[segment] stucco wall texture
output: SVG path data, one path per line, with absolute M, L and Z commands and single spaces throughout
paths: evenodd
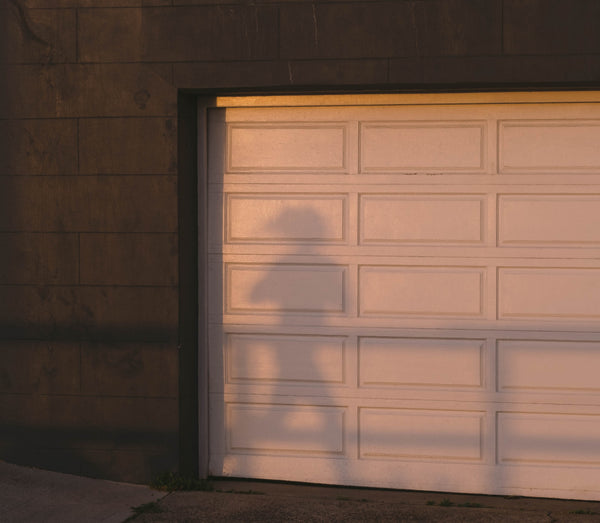
M 195 458 L 193 378 L 180 379 L 180 369 L 193 364 L 195 347 L 185 346 L 187 365 L 181 365 L 182 307 L 194 311 L 193 297 L 181 298 L 194 274 L 193 199 L 182 212 L 182 183 L 193 187 L 194 168 L 182 168 L 181 153 L 187 145 L 177 130 L 183 111 L 193 111 L 193 99 L 181 93 L 304 92 L 585 88 L 600 86 L 600 3 L 596 0 L 436 0 L 354 1 L 256 0 L 1 0 L 0 10 L 0 346 L 0 459 L 85 475 L 142 482 L 158 472 L 177 469 Z M 184 283 L 179 272 L 182 266 L 189 272 Z

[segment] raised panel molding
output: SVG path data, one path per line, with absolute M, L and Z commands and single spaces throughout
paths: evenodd
M 500 246 L 534 246 L 538 245 L 574 247 L 581 246 L 598 246 L 600 242 L 600 194 L 522 194 L 512 195 L 500 194 L 498 198 L 498 209 L 499 219 L 498 242 Z
M 499 412 L 497 416 L 498 462 L 504 464 L 517 464 L 521 465 L 532 464 L 565 465 L 587 467 L 600 465 L 600 415 Z
M 460 388 L 481 388 L 483 384 L 483 351 L 485 340 L 469 339 L 415 338 L 360 337 L 359 342 L 359 387 L 395 387 Z
M 345 409 L 341 407 L 325 407 L 270 404 L 226 404 L 228 448 L 231 452 L 295 453 L 340 455 L 344 453 L 345 419 Z
M 600 120 L 507 120 L 499 121 L 499 168 L 501 173 L 526 172 L 543 174 L 550 172 L 581 172 L 600 173 Z
M 465 243 L 480 244 L 484 239 L 485 195 L 416 194 L 361 194 L 359 202 L 360 244 L 385 244 L 408 243 L 433 244 Z
M 359 267 L 359 306 L 360 316 L 433 316 L 481 317 L 483 313 L 484 276 L 486 269 L 477 267 L 387 266 L 366 266 Z
M 228 152 L 226 166 L 228 172 L 233 173 L 239 172 L 272 171 L 282 172 L 317 171 L 342 173 L 348 171 L 347 150 L 347 123 L 300 122 L 286 123 L 230 123 L 227 127 Z
M 598 379 L 600 372 L 600 342 L 577 341 L 527 340 L 497 340 L 497 373 L 498 391 L 503 392 L 556 392 L 569 393 L 600 392 L 600 383 Z
M 239 334 L 229 333 L 225 343 L 225 377 L 227 383 L 275 383 L 292 385 L 300 383 L 307 384 L 341 384 L 345 382 L 344 368 L 345 356 L 345 337 L 304 335 L 260 334 Z
M 342 194 L 329 195 L 317 194 L 275 194 L 271 193 L 253 194 L 242 194 L 228 193 L 225 200 L 225 243 L 322 243 L 326 242 L 337 243 L 345 242 L 347 238 L 347 196 Z
M 499 302 L 498 315 L 499 319 L 551 319 L 556 321 L 589 320 L 600 318 L 600 269 L 592 268 L 498 268 L 498 292 Z
M 361 408 L 359 412 L 360 420 L 360 459 L 410 459 L 433 460 L 465 460 L 478 461 L 482 459 L 482 427 L 485 414 L 480 412 L 446 411 L 380 408 Z
M 231 313 L 258 313 L 267 312 L 276 314 L 281 313 L 342 313 L 346 311 L 345 294 L 345 284 L 347 268 L 339 265 L 281 264 L 229 264 L 225 264 L 225 294 L 226 298 L 225 311 Z
M 485 147 L 486 123 L 474 121 L 426 121 L 391 122 L 363 122 L 360 126 L 360 172 L 367 173 L 396 171 L 403 172 L 451 171 L 482 172 L 485 168 Z

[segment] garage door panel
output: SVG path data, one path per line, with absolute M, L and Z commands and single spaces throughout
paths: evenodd
M 571 172 L 600 172 L 600 120 L 580 119 L 578 120 L 508 120 L 499 122 L 499 145 L 500 173 L 507 173 L 517 171 L 543 173 L 556 171 Z
M 225 345 L 225 369 L 226 383 L 234 384 L 239 383 L 275 383 L 283 386 L 287 385 L 310 384 L 314 386 L 330 384 L 341 385 L 345 383 L 346 337 L 307 335 L 257 334 L 228 334 Z
M 577 393 L 600 392 L 600 384 L 598 378 L 600 374 L 600 343 L 596 342 L 576 341 L 498 340 L 497 347 L 498 390 L 509 392 L 518 390 L 529 392 L 550 392 Z
M 438 411 L 395 409 L 361 408 L 359 412 L 360 420 L 360 450 L 359 455 L 361 459 L 384 458 L 435 460 L 481 460 L 483 455 L 482 446 L 483 412 Z
M 433 244 L 464 243 L 481 244 L 484 240 L 486 199 L 484 195 L 404 194 L 360 194 L 359 213 L 360 244 L 422 243 Z
M 498 268 L 499 288 L 499 319 L 552 319 L 556 321 L 589 321 L 600 317 L 600 269 L 586 268 Z
M 304 194 L 259 193 L 257 194 L 227 194 L 225 203 L 226 243 L 342 243 L 347 241 L 348 221 L 347 211 L 348 207 L 348 196 L 341 194 L 334 195 L 314 193 Z
M 537 245 L 586 247 L 600 245 L 600 194 L 551 194 L 508 195 L 502 194 L 498 196 L 499 218 L 499 245 Z
M 484 290 L 484 268 L 444 267 L 360 266 L 359 271 L 359 304 L 360 316 L 462 316 L 479 317 L 483 316 Z
M 344 313 L 347 309 L 345 293 L 347 266 L 285 264 L 227 264 L 225 270 L 226 300 L 225 311 L 237 313 L 259 313 L 267 311 L 274 314 L 297 313 L 315 314 L 320 313 Z
M 344 172 L 348 171 L 347 144 L 349 123 L 302 122 L 286 123 L 232 123 L 227 126 L 227 143 L 226 171 L 230 173 L 260 171 L 296 172 L 309 171 Z
M 484 379 L 483 356 L 485 340 L 430 338 L 405 338 L 361 337 L 359 341 L 358 368 L 360 387 L 396 387 L 451 388 L 482 388 Z
M 268 453 L 298 453 L 338 455 L 344 453 L 345 409 L 337 407 L 325 407 L 273 404 L 226 404 L 227 418 L 228 450 L 235 452 L 257 451 Z
M 564 465 L 587 467 L 600 465 L 600 415 L 559 414 L 544 414 L 509 412 L 500 412 L 498 416 L 498 462 L 503 463 L 528 464 L 544 463 L 551 465 Z
M 431 171 L 477 171 L 481 172 L 485 169 L 486 133 L 485 134 L 486 122 L 434 122 L 430 121 L 424 122 L 415 121 L 403 122 L 386 121 L 362 123 L 360 127 L 360 173 L 368 173 L 386 171 L 414 172 Z

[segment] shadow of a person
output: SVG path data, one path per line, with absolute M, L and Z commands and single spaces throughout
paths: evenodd
M 229 406 L 226 418 L 229 451 L 261 457 L 247 462 L 260 465 L 253 470 L 246 469 L 251 476 L 310 481 L 338 483 L 337 468 L 329 459 L 341 459 L 347 451 L 344 404 L 331 396 L 335 389 L 347 385 L 345 347 L 346 337 L 334 320 L 347 314 L 347 267 L 335 262 L 326 254 L 332 242 L 339 242 L 339 231 L 332 230 L 310 202 L 301 204 L 291 199 L 294 204 L 255 226 L 253 238 L 266 238 L 277 243 L 281 255 L 264 257 L 268 261 L 230 267 L 226 281 L 228 285 L 226 309 L 242 311 L 253 316 L 243 331 L 226 334 L 225 369 L 225 382 L 243 386 L 243 402 Z M 238 457 L 237 464 L 245 461 Z

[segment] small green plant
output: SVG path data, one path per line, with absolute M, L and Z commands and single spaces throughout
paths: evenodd
M 166 472 L 159 475 L 150 483 L 150 487 L 162 491 L 213 491 L 213 487 L 211 483 L 206 480 L 196 478 L 189 476 L 183 476 L 177 473 L 170 472 Z
M 338 496 L 336 499 L 339 501 L 351 501 L 364 503 L 368 503 L 370 501 L 366 498 L 353 498 L 345 496 Z
M 164 512 L 164 511 L 157 502 L 150 502 L 134 507 L 130 507 L 134 511 L 133 515 L 126 519 L 124 523 L 127 523 L 134 520 L 138 516 L 144 514 L 156 513 L 160 513 Z
M 217 489 L 216 492 L 221 493 L 245 494 L 250 495 L 265 495 L 265 493 L 264 492 L 256 491 L 251 489 L 247 490 L 241 490 L 231 489 L 227 490 Z
M 598 512 L 593 511 L 589 510 L 580 509 L 578 510 L 572 511 L 569 513 L 573 514 L 592 515 L 600 515 L 600 513 Z
M 449 499 L 445 498 L 439 502 L 439 506 L 448 507 L 454 506 L 468 508 L 484 508 L 484 505 L 480 504 L 481 503 L 468 502 L 456 504 Z M 426 501 L 426 505 L 431 506 L 435 506 L 436 502 L 432 500 Z

